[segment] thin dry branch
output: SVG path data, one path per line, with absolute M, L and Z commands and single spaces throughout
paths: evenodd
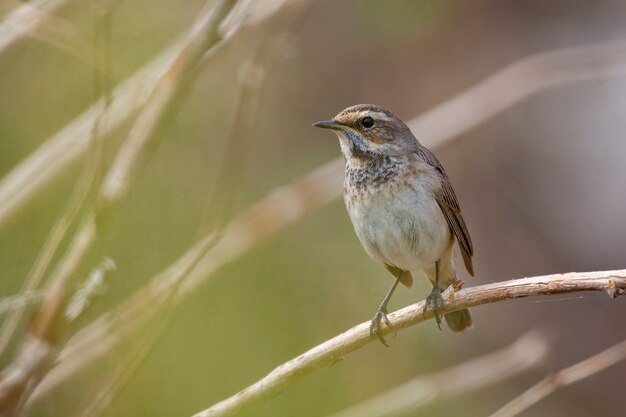
M 265 377 L 229 398 L 224 400 L 197 414 L 193 417 L 232 416 L 277 395 L 312 373 L 338 362 L 346 355 L 377 339 L 369 333 L 370 321 L 360 324 L 277 367 Z M 443 313 L 450 312 L 504 300 L 543 295 L 553 295 L 584 291 L 606 291 L 612 298 L 626 293 L 626 270 L 581 273 L 567 273 L 519 279 L 468 288 L 456 291 L 451 287 L 443 294 L 444 304 Z M 432 309 L 424 310 L 425 302 L 423 301 L 397 311 L 389 315 L 391 326 L 382 330 L 383 335 L 398 331 L 432 318 Z
M 595 374 L 621 361 L 626 360 L 626 341 L 623 341 L 610 348 L 547 377 L 507 404 L 490 417 L 513 417 L 518 415 L 550 394 L 558 389 L 572 384 Z
M 403 384 L 340 412 L 334 414 L 330 417 L 387 417 L 404 415 L 434 401 L 474 391 L 497 383 L 520 374 L 543 363 L 549 349 L 545 337 L 535 332 L 528 332 L 512 344 L 498 351 L 467 361 L 431 375 L 419 376 Z

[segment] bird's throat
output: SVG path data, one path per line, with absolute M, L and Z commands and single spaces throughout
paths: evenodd
M 373 158 L 369 157 L 363 158 L 355 156 L 346 160 L 346 164 L 345 177 L 346 187 L 352 188 L 356 190 L 365 191 L 371 188 L 376 188 L 388 183 L 393 182 L 404 176 L 403 173 L 407 168 L 407 164 L 402 160 L 385 156 L 380 156 Z

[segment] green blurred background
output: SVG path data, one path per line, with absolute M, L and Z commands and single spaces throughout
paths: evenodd
M 295 51 L 272 66 L 262 90 L 260 109 L 242 161 L 243 174 L 235 193 L 232 214 L 237 214 L 272 190 L 340 155 L 335 136 L 310 128 L 311 122 L 332 116 L 348 105 L 364 102 L 382 104 L 406 120 L 463 91 L 509 63 L 543 50 L 626 38 L 626 3 L 618 0 L 587 1 L 397 0 L 328 1 L 314 1 L 289 36 Z M 476 278 L 463 277 L 467 286 L 547 273 L 621 268 L 626 248 L 625 187 L 626 77 L 570 85 L 540 93 L 436 150 L 456 188 L 476 249 Z M 105 412 L 107 416 L 187 416 L 237 392 L 288 359 L 371 317 L 391 282 L 385 270 L 367 257 L 355 236 L 341 200 L 337 200 L 308 215 L 225 268 L 179 307 L 142 365 Z M 548 334 L 552 352 L 544 368 L 491 388 L 431 405 L 414 416 L 488 415 L 551 370 L 557 370 L 626 338 L 623 300 L 611 301 L 602 293 L 553 300 L 504 302 L 474 309 L 475 329 L 457 336 L 428 322 L 399 333 L 388 348 L 374 342 L 243 416 L 321 416 L 351 405 L 420 374 L 436 371 L 506 345 L 526 330 L 538 328 Z M 242 37 L 205 68 L 139 178 L 113 218 L 100 250 L 118 264 L 105 293 L 82 319 L 83 325 L 119 303 L 176 259 L 199 237 L 216 171 L 223 154 L 236 91 L 236 68 L 251 53 L 250 40 Z M 26 39 L 0 54 L 0 177 L 5 175 L 94 101 L 92 68 L 81 58 L 36 39 Z M 112 24 L 112 83 L 124 80 L 188 29 L 203 2 L 121 1 Z M 17 293 L 55 219 L 60 215 L 81 169 L 78 163 L 16 216 L 0 235 L 0 297 Z M 625 416 L 626 404 L 620 398 L 626 366 L 622 364 L 554 394 L 523 415 Z M 123 359 L 123 351 L 114 353 L 35 411 L 37 415 L 65 415 L 91 395 L 107 366 Z M 56 14 L 71 24 L 87 47 L 94 30 L 94 2 L 70 2 Z M 429 288 L 420 279 L 414 289 L 397 291 L 390 306 L 394 309 L 422 300 Z M 127 123 L 106 143 L 105 160 L 109 162 L 128 129 Z

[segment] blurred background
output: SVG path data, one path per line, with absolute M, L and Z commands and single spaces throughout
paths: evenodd
M 335 136 L 311 127 L 313 121 L 329 118 L 352 103 L 377 103 L 407 121 L 467 89 L 509 64 L 545 50 L 626 39 L 626 3 L 620 0 L 472 1 L 439 0 L 343 1 L 318 0 L 310 3 L 291 27 L 287 52 L 268 68 L 259 107 L 245 150 L 236 155 L 241 167 L 236 186 L 219 192 L 233 195 L 228 215 L 235 216 L 276 188 L 340 156 Z M 475 278 L 463 276 L 466 286 L 550 273 L 618 269 L 626 265 L 626 163 L 626 77 L 615 77 L 550 88 L 523 101 L 433 151 L 442 161 L 455 188 L 475 246 Z M 167 416 L 191 414 L 239 391 L 287 360 L 361 322 L 369 320 L 392 281 L 383 267 L 370 260 L 357 240 L 340 198 L 311 212 L 223 268 L 177 308 L 141 365 L 102 414 L 108 416 Z M 359 402 L 421 374 L 431 373 L 505 346 L 529 329 L 545 332 L 551 349 L 545 366 L 493 387 L 433 404 L 412 415 L 433 416 L 487 416 L 548 373 L 577 362 L 626 338 L 625 303 L 598 292 L 579 295 L 502 302 L 473 309 L 475 328 L 458 336 L 430 321 L 398 333 L 388 348 L 373 342 L 241 416 L 323 416 Z M 182 255 L 200 236 L 211 209 L 211 193 L 225 152 L 237 89 L 236 68 L 253 53 L 254 33 L 238 37 L 204 68 L 170 124 L 158 133 L 162 138 L 129 193 L 110 220 L 98 251 L 114 260 L 118 268 L 108 279 L 106 291 L 80 319 L 77 329 L 114 307 Z M 45 41 L 59 38 L 45 30 L 0 52 L 0 177 L 7 175 L 24 159 L 95 101 L 92 66 L 74 48 Z M 111 82 L 114 86 L 134 73 L 190 28 L 203 2 L 119 1 L 111 23 Z M 17 294 L 55 219 L 62 213 L 82 166 L 78 163 L 40 192 L 0 230 L 0 297 Z M 622 363 L 551 395 L 524 416 L 626 416 L 623 387 L 626 364 Z M 97 390 L 100 376 L 124 355 L 116 351 L 38 406 L 35 415 L 68 415 Z M 90 47 L 97 2 L 69 2 L 55 12 L 56 29 L 71 30 Z M 393 310 L 422 300 L 429 291 L 425 279 L 413 288 L 398 290 L 389 306 Z M 131 125 L 129 121 L 112 133 L 104 148 L 104 164 L 109 164 Z M 22 3 L 8 1 L 1 9 L 3 16 Z M 9 363 L 18 338 L 1 359 Z M 414 132 L 427 146 L 428 138 Z

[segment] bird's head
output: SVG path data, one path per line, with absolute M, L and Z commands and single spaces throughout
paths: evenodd
M 416 148 L 419 144 L 407 126 L 391 112 L 377 105 L 365 104 L 360 104 L 349 107 L 337 114 L 334 118 L 314 123 L 313 126 L 323 128 L 332 129 L 338 136 L 342 152 L 347 159 L 354 158 L 363 160 L 406 155 Z

